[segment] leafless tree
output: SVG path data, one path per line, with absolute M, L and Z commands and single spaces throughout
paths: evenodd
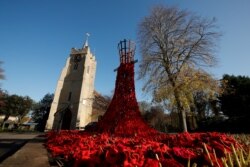
M 0 109 L 1 107 L 4 103 L 2 97 L 5 93 L 4 92 L 0 87 Z M 0 80 L 4 79 L 4 71 L 1 67 L 2 61 L 0 61 Z M 0 85 L 1 87 L 1 82 Z
M 0 79 L 4 79 L 4 71 L 0 66 L 0 75 Z M 4 62 L 0 61 L 0 65 L 1 67 L 1 64 Z
M 202 18 L 190 12 L 174 7 L 169 7 L 162 5 L 153 8 L 149 16 L 144 17 L 138 26 L 138 38 L 142 59 L 140 64 L 139 77 L 141 79 L 145 79 L 144 91 L 155 91 L 157 88 L 166 86 L 173 89 L 173 94 L 180 119 L 181 124 L 183 131 L 187 131 L 185 110 L 180 100 L 181 98 L 181 93 L 177 87 L 179 76 L 183 69 L 188 67 L 193 68 L 211 67 L 217 63 L 215 54 L 217 49 L 216 45 L 217 41 L 221 35 L 217 28 L 215 19 L 210 19 Z
M 102 116 L 103 116 L 107 109 L 111 101 L 112 100 L 110 96 L 104 96 L 99 93 L 96 91 L 94 91 L 94 95 L 93 108 L 92 116 L 90 117 L 92 117 L 92 121 L 98 121 L 98 119 Z

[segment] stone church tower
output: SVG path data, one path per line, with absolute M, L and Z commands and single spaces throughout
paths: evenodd
M 78 49 L 72 48 L 70 55 L 67 59 L 66 64 L 62 71 L 59 79 L 57 85 L 50 111 L 46 126 L 46 130 L 73 129 L 83 129 L 91 120 L 92 108 L 94 87 L 94 83 L 96 68 L 96 63 L 95 56 L 91 53 L 90 48 L 88 45 L 88 39 L 87 39 L 82 49 Z

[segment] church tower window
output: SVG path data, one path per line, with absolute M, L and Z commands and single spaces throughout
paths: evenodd
M 78 63 L 75 63 L 74 66 L 74 68 L 72 69 L 77 70 L 78 68 Z
M 72 92 L 69 92 L 68 101 L 71 101 Z

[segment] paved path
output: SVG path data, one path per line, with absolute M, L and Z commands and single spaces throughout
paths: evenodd
M 29 134 L 7 133 L 0 133 L 0 156 L 6 154 L 12 154 L 14 155 L 12 155 L 8 157 L 0 163 L 0 167 L 50 167 L 49 163 L 47 150 L 44 147 L 44 142 L 45 138 L 39 134 Z M 13 149 L 15 153 L 13 153 Z M 15 150 L 20 149 L 17 151 Z

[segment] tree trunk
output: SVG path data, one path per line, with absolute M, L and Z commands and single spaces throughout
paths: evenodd
M 175 90 L 174 93 L 175 98 L 177 106 L 179 118 L 180 126 L 182 128 L 183 132 L 187 132 L 187 128 L 186 115 L 185 111 L 182 106 L 179 99 L 180 99 L 179 96 L 179 94 L 177 90 Z
M 179 118 L 180 127 L 182 128 L 183 132 L 187 132 L 187 128 L 186 117 L 185 111 L 180 102 L 180 96 L 178 90 L 176 88 L 176 82 L 173 75 L 171 73 L 169 68 L 167 67 L 165 67 L 165 69 L 168 75 L 169 79 L 170 82 L 174 90 L 174 96 L 176 101 L 177 107 Z

